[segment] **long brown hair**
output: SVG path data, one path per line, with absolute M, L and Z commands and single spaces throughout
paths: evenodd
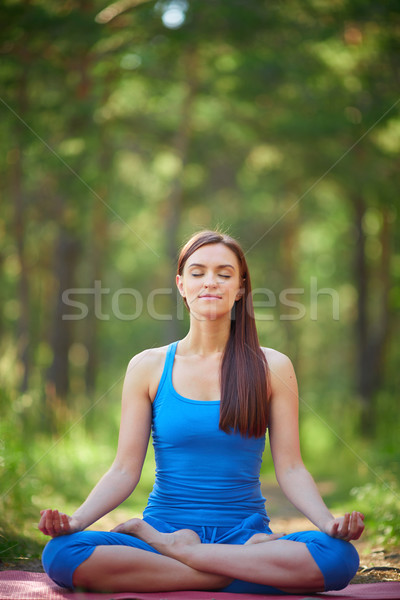
M 251 290 L 250 276 L 246 260 L 242 249 L 235 239 L 225 234 L 214 231 L 205 230 L 194 234 L 183 247 L 179 255 L 177 273 L 183 275 L 184 266 L 191 255 L 202 246 L 221 243 L 228 247 L 237 256 L 240 267 L 240 275 L 242 283 L 242 295 L 232 308 L 230 334 L 224 352 L 221 368 L 221 396 L 219 428 L 227 433 L 234 431 L 250 437 L 264 437 L 268 423 L 269 394 L 268 383 L 268 365 L 264 354 L 260 347 L 255 322 Z

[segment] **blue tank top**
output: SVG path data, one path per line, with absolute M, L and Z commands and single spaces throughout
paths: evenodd
M 153 405 L 152 434 L 156 465 L 156 479 L 143 516 L 154 517 L 170 523 L 186 526 L 190 525 L 231 527 L 256 512 L 269 522 L 264 505 L 265 499 L 261 493 L 259 477 L 265 443 L 265 438 L 249 438 L 237 433 L 228 434 L 219 429 L 219 413 L 220 401 L 210 401 L 192 400 L 177 393 L 172 384 L 172 370 L 178 341 L 168 347 L 164 368 Z

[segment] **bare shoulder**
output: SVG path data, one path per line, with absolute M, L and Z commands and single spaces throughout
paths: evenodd
M 165 361 L 165 358 L 168 346 L 164 346 L 162 347 L 146 349 L 132 357 L 129 362 L 128 369 L 133 369 L 148 370 L 157 367 L 158 364 Z
M 293 368 L 292 362 L 288 356 L 283 353 L 271 348 L 261 347 L 267 360 L 267 362 L 271 370 L 275 369 L 286 369 Z
M 293 385 L 297 385 L 295 371 L 292 362 L 288 356 L 278 351 L 271 348 L 263 348 L 262 349 L 267 360 L 272 391 L 273 392 L 283 386 Z
M 146 349 L 133 357 L 129 362 L 126 375 L 126 383 L 131 383 L 136 386 L 140 385 L 141 389 L 146 389 L 151 400 L 155 397 L 164 366 L 168 345 L 162 347 Z

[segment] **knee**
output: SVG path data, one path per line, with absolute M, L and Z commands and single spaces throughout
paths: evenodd
M 97 591 L 113 591 L 111 590 L 107 590 L 99 589 L 98 585 L 99 583 L 99 573 L 87 568 L 86 564 L 84 563 L 76 568 L 72 576 L 72 581 L 74 589 L 90 591 L 96 592 Z M 97 580 L 97 586 L 95 585 Z
M 57 562 L 57 556 L 61 547 L 63 541 L 61 537 L 59 538 L 53 538 L 48 542 L 43 550 L 42 555 L 42 564 L 44 569 L 47 574 L 51 577 L 51 572 L 55 562 Z
M 83 533 L 75 533 L 73 534 L 56 537 L 49 541 L 45 547 L 42 554 L 42 561 L 43 567 L 48 576 L 58 585 L 65 588 L 73 588 L 72 575 L 76 567 L 76 564 L 85 559 L 91 548 L 81 547 L 79 541 Z
M 90 592 L 107 592 L 109 593 L 118 591 L 115 582 L 126 576 L 126 565 L 121 565 L 114 561 L 110 561 L 106 562 L 90 558 L 76 567 L 73 573 L 72 578 L 73 588 Z M 130 573 L 133 574 L 135 570 L 134 562 L 130 567 Z
M 324 577 L 325 587 L 325 591 L 342 589 L 348 585 L 355 575 L 359 566 L 359 557 L 357 551 L 351 543 L 335 538 L 333 538 L 325 534 L 321 534 L 317 541 L 307 546 L 309 550 Z

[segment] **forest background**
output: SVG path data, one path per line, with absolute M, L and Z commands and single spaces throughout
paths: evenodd
M 398 546 L 400 534 L 399 435 L 400 235 L 399 224 L 400 76 L 400 8 L 397 1 L 341 0 L 272 1 L 258 0 L 136 0 L 98 1 L 5 0 L 1 5 L 0 94 L 0 352 L 0 558 L 38 555 L 45 539 L 36 531 L 39 510 L 49 506 L 72 512 L 113 460 L 118 432 L 120 393 L 129 358 L 145 348 L 164 345 L 184 335 L 188 319 L 173 284 L 179 245 L 195 230 L 218 227 L 238 238 L 245 250 L 251 271 L 260 341 L 290 356 L 299 378 L 302 446 L 306 464 L 325 490 L 328 504 L 341 510 L 355 506 L 364 511 L 371 543 Z M 154 465 L 150 450 L 138 491 L 125 503 L 126 515 L 140 514 L 153 480 Z M 273 473 L 267 452 L 262 476 L 268 482 Z

